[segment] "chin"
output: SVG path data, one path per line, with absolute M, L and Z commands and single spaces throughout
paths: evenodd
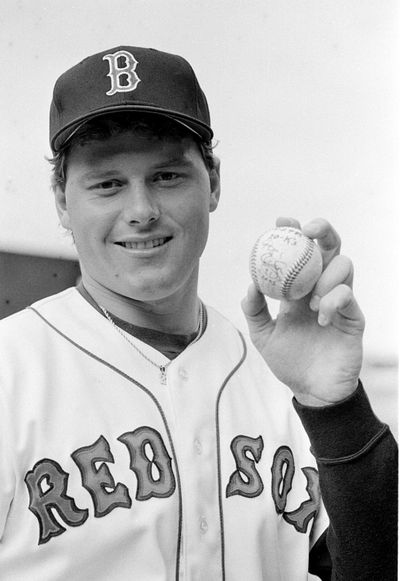
M 145 302 L 152 302 L 164 299 L 172 295 L 178 291 L 176 284 L 162 284 L 158 281 L 149 282 L 148 283 L 139 285 L 135 284 L 130 285 L 130 284 L 125 285 L 123 291 L 120 293 L 134 300 Z
M 196 287 L 197 279 L 197 269 L 168 269 L 156 268 L 151 271 L 143 272 L 138 276 L 138 273 L 126 272 L 122 274 L 117 278 L 113 278 L 109 287 L 116 293 L 134 300 L 145 302 L 151 302 L 163 300 L 180 294 Z

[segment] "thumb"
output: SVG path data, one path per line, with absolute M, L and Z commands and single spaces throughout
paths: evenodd
M 258 336 L 263 335 L 270 332 L 272 320 L 265 298 L 265 296 L 258 291 L 254 284 L 251 284 L 248 290 L 247 296 L 243 299 L 241 304 L 243 312 L 245 316 L 251 337 L 254 339 Z

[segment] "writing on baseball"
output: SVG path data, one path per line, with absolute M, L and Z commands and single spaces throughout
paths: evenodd
M 275 299 L 297 300 L 307 295 L 312 289 L 321 275 L 322 269 L 322 257 L 318 247 L 313 240 L 305 236 L 299 229 L 291 227 L 278 227 L 259 236 L 252 250 L 250 258 L 250 272 L 256 287 L 264 294 Z

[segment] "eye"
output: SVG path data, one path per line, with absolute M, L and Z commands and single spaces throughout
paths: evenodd
M 106 180 L 99 181 L 90 186 L 89 189 L 96 193 L 100 195 L 104 195 L 113 194 L 120 190 L 122 184 L 120 180 L 116 179 L 104 179 Z
M 115 188 L 120 186 L 120 182 L 117 180 L 107 180 L 96 184 L 96 188 L 106 190 Z
M 162 182 L 171 182 L 175 180 L 177 180 L 181 177 L 178 173 L 170 171 L 164 171 L 166 172 L 161 172 L 155 176 L 155 181 Z

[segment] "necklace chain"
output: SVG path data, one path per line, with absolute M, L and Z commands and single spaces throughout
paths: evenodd
M 167 369 L 173 360 L 168 361 L 165 365 L 160 365 L 155 362 L 142 351 L 130 338 L 115 322 L 107 310 L 103 306 L 99 305 L 101 310 L 107 319 L 118 333 L 146 360 L 151 364 L 159 369 L 160 373 L 160 380 L 161 384 L 166 385 L 167 377 Z M 194 339 L 190 342 L 190 346 L 197 341 L 201 336 L 203 332 L 204 320 L 204 306 L 200 301 L 199 314 L 199 322 L 196 335 Z

